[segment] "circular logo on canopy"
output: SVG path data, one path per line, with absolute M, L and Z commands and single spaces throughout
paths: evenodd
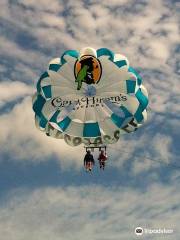
M 99 81 L 101 77 L 102 72 L 102 68 L 99 60 L 93 56 L 89 55 L 85 55 L 80 58 L 81 59 L 76 61 L 74 69 L 75 79 L 76 84 L 77 82 L 77 90 L 80 90 L 82 86 L 83 81 L 84 82 L 87 84 L 97 84 Z

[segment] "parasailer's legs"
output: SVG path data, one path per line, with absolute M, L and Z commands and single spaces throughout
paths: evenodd
M 104 160 L 102 165 L 103 171 L 105 168 L 105 162 Z
M 104 170 L 105 168 L 105 161 L 99 161 L 99 165 L 100 169 Z
M 86 172 L 91 172 L 92 170 L 92 164 L 93 166 L 92 162 L 87 162 L 85 165 Z

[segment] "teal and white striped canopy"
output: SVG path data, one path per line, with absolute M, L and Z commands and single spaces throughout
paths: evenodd
M 96 49 L 88 47 L 83 49 L 79 52 L 75 50 L 68 50 L 59 58 L 54 59 L 50 62 L 47 70 L 39 79 L 37 85 L 37 91 L 33 97 L 33 109 L 35 113 L 35 122 L 37 127 L 49 136 L 64 139 L 66 143 L 72 146 L 76 146 L 82 143 L 88 146 L 99 146 L 103 144 L 108 144 L 117 142 L 121 134 L 134 132 L 146 121 L 147 117 L 148 94 L 146 89 L 142 84 L 142 79 L 134 69 L 130 67 L 127 58 L 119 54 L 114 53 L 107 48 Z

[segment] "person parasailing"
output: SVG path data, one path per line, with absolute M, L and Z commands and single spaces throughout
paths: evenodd
M 99 162 L 100 169 L 104 170 L 105 168 L 105 164 L 107 160 L 108 157 L 107 156 L 106 152 L 103 151 L 105 150 L 101 150 L 101 151 L 98 158 Z
M 91 172 L 93 167 L 95 164 L 94 158 L 93 155 L 92 155 L 90 150 L 88 150 L 84 158 L 84 166 L 87 172 L 89 172 L 87 171 Z

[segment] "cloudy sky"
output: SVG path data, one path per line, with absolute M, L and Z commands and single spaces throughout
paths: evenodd
M 150 229 L 165 228 L 174 230 L 173 234 L 161 235 L 154 234 L 144 235 L 142 239 L 168 239 L 179 240 L 180 236 L 179 224 L 180 220 L 180 92 L 180 49 L 179 16 L 180 6 L 179 1 L 174 0 L 76 0 L 38 0 L 4 0 L 0 0 L 0 154 L 0 235 L 3 240 L 103 240 L 138 239 L 133 230 L 139 226 Z M 96 164 L 94 172 L 90 175 L 84 172 L 82 166 L 84 147 L 72 148 L 68 146 L 61 140 L 49 138 L 35 128 L 31 102 L 31 97 L 35 90 L 35 85 L 39 76 L 46 68 L 49 61 L 55 57 L 59 57 L 66 49 L 80 49 L 86 46 L 91 46 L 95 48 L 106 47 L 127 56 L 131 65 L 139 71 L 149 92 L 150 98 L 149 118 L 147 123 L 135 133 L 124 137 L 108 151 L 110 158 L 105 172 L 100 172 Z

